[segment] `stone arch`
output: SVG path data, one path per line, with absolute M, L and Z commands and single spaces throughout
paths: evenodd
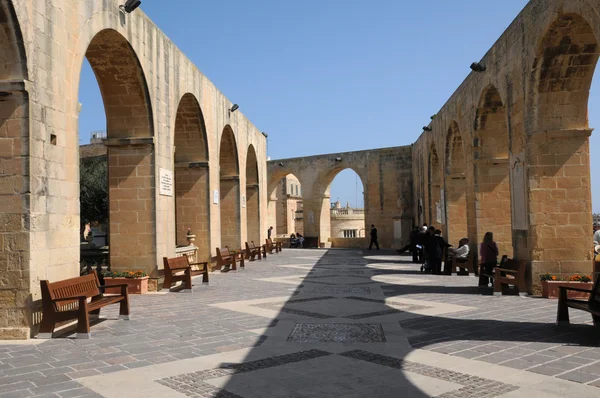
M 363 189 L 364 217 L 363 227 L 365 236 L 368 236 L 369 228 L 367 226 L 369 219 L 369 212 L 367 186 L 364 175 L 356 168 L 352 166 L 335 166 L 328 169 L 319 176 L 316 190 L 313 191 L 313 203 L 310 203 L 308 207 L 314 212 L 314 218 L 319 226 L 319 234 L 320 242 L 329 242 L 331 237 L 336 233 L 332 231 L 331 212 L 331 186 L 335 178 L 344 170 L 351 170 L 359 176 Z M 305 224 L 305 231 L 307 228 L 306 224 L 308 220 L 308 215 L 304 214 Z
M 37 190 L 31 182 L 30 171 L 34 164 L 38 165 L 45 160 L 29 158 L 31 145 L 29 98 L 24 81 L 28 79 L 26 54 L 20 27 L 12 1 L 1 1 L 0 9 L 0 132 L 2 151 L 0 158 L 0 186 L 11 188 L 0 191 L 0 201 L 3 205 L 0 217 L 3 226 L 0 235 L 0 272 L 3 276 L 0 280 L 0 291 L 7 292 L 16 300 L 0 300 L 0 313 L 12 315 L 6 320 L 3 314 L 3 325 L 0 329 L 0 340 L 4 338 L 14 338 L 27 339 L 30 335 L 29 326 L 34 323 L 31 311 L 31 301 L 30 286 L 35 286 L 36 281 L 41 279 L 37 267 L 30 268 L 30 250 L 37 249 L 23 244 L 15 244 L 15 242 L 24 242 L 24 235 L 31 229 L 23 220 L 30 220 L 30 208 L 34 208 L 34 203 L 42 194 L 30 195 L 26 192 Z M 16 262 L 22 267 L 15 270 Z M 35 137 L 39 140 L 50 137 Z M 25 163 L 31 166 L 24 167 Z
M 428 178 L 429 216 L 428 224 L 440 229 L 444 220 L 443 214 L 441 214 L 441 218 L 438 223 L 437 211 L 438 213 L 438 205 L 442 210 L 442 205 L 441 201 L 442 197 L 441 191 L 442 187 L 442 178 L 441 173 L 442 169 L 439 157 L 434 142 L 432 142 L 429 150 L 428 159 Z
M 253 241 L 258 246 L 260 242 L 260 231 L 261 225 L 260 206 L 259 174 L 257 157 L 255 149 L 253 145 L 249 145 L 248 147 L 246 159 L 246 208 L 247 230 L 247 241 Z
M 462 136 L 459 127 L 456 121 L 452 121 L 448 129 L 446 141 L 445 181 L 446 226 L 447 230 L 446 235 L 449 242 L 456 245 L 459 239 L 463 238 L 468 236 L 466 189 L 467 191 L 466 175 L 467 169 Z
M 174 128 L 175 209 L 176 221 L 176 246 L 183 246 L 188 244 L 187 233 L 189 229 L 196 238 L 192 243 L 198 247 L 197 257 L 201 262 L 210 257 L 210 196 L 208 150 L 208 143 L 202 110 L 195 96 L 189 92 L 181 97 L 177 109 Z
M 592 271 L 592 254 L 589 244 L 589 229 L 592 222 L 589 139 L 591 132 L 588 123 L 588 102 L 590 89 L 600 52 L 599 42 L 593 28 L 597 24 L 591 24 L 580 14 L 559 12 L 539 40 L 532 71 L 534 83 L 533 103 L 535 129 L 528 138 L 528 170 L 529 192 L 528 227 L 532 252 L 532 271 L 534 275 L 550 268 L 552 272 L 571 273 Z M 565 246 L 564 236 L 569 236 L 569 242 L 582 242 L 586 243 Z
M 230 126 L 226 125 L 223 130 L 221 137 L 219 150 L 220 184 L 220 207 L 221 229 L 221 246 L 227 246 L 233 249 L 238 249 L 241 243 L 241 233 L 240 194 L 240 178 L 239 171 L 238 150 L 234 133 Z
M 482 240 L 485 233 L 489 231 L 493 232 L 501 255 L 512 256 L 511 191 L 509 172 L 509 134 L 508 130 L 506 108 L 498 90 L 493 85 L 489 85 L 484 90 L 481 95 L 474 123 L 475 136 L 474 143 L 475 183 L 475 194 L 476 206 L 475 217 L 478 242 Z
M 85 55 L 94 73 L 102 96 L 106 118 L 108 167 L 110 264 L 113 270 L 137 268 L 153 273 L 156 269 L 155 224 L 155 194 L 153 141 L 154 129 L 151 102 L 145 75 L 138 57 L 128 40 L 120 33 L 113 29 L 103 29 L 96 33 L 88 44 Z
M 3 1 L 0 5 L 0 44 L 2 51 L 0 54 L 0 81 L 23 80 L 28 78 L 27 62 L 27 58 L 19 23 L 15 11 L 12 1 Z

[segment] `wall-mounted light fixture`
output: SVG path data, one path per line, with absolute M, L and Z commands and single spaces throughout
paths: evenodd
M 432 128 L 427 126 L 424 126 L 423 129 L 424 131 L 428 132 L 432 131 Z
M 230 108 L 232 109 L 229 109 L 229 112 L 232 113 L 239 109 L 239 108 L 238 104 L 232 104 L 234 105 Z
M 131 13 L 141 5 L 141 0 L 127 0 L 124 5 L 119 6 L 120 10 L 126 13 Z
M 486 67 L 481 64 L 478 62 L 473 62 L 470 66 L 471 70 L 475 71 L 473 72 L 478 72 L 480 73 L 486 71 Z
M 336 157 L 335 160 L 337 162 L 341 162 L 342 160 L 342 158 L 340 157 Z
M 266 138 L 268 138 L 268 134 L 264 132 L 262 132 L 262 135 Z
M 283 162 L 279 162 L 278 164 L 281 168 L 282 166 L 283 168 L 284 164 Z

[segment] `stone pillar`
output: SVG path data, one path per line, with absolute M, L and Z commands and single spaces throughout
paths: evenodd
M 150 274 L 157 270 L 155 236 L 158 232 L 156 228 L 155 195 L 155 177 L 153 155 L 153 137 L 148 138 L 115 138 L 106 140 L 105 144 L 108 148 L 109 229 L 110 266 L 112 270 L 142 270 Z
M 258 247 L 260 240 L 260 228 L 261 224 L 260 221 L 259 202 L 260 198 L 259 191 L 259 184 L 246 185 L 246 204 L 247 226 L 247 238 L 248 242 L 253 241 Z
M 521 217 L 529 218 L 527 235 L 528 243 L 523 246 L 529 247 L 532 272 L 532 282 L 539 284 L 538 275 L 542 273 L 559 273 L 566 274 L 579 273 L 590 274 L 593 270 L 592 221 L 592 212 L 590 182 L 589 139 L 592 129 L 585 128 L 534 133 L 529 137 L 527 145 L 528 206 L 523 209 L 515 209 L 521 212 Z
M 273 226 L 275 230 L 275 233 L 277 233 L 276 229 L 277 227 L 277 220 L 278 200 L 275 189 L 268 198 L 267 207 L 267 230 L 271 226 Z
M 448 241 L 456 247 L 458 247 L 458 241 L 463 238 L 468 237 L 467 216 L 467 210 L 466 191 L 467 187 L 465 175 L 461 173 L 456 173 L 447 175 L 446 180 L 445 200 L 446 212 L 446 236 Z
M 303 200 L 304 233 L 305 238 L 319 238 L 319 242 L 327 243 L 330 236 L 330 195 L 325 195 L 317 198 L 312 197 Z
M 210 198 L 208 181 L 209 175 L 208 162 L 199 162 L 193 163 L 184 162 L 175 164 L 175 196 L 176 218 L 176 245 L 187 245 L 186 235 L 189 228 L 196 237 L 194 244 L 198 247 L 196 258 L 200 261 L 204 261 L 210 257 L 210 233 L 209 210 L 209 202 Z
M 221 246 L 224 247 L 226 246 L 233 250 L 241 248 L 240 208 L 240 185 L 239 176 L 223 176 L 220 180 L 220 207 L 221 229 Z
M 493 232 L 495 241 L 498 246 L 500 256 L 507 254 L 509 258 L 513 258 L 511 217 L 511 199 L 508 158 L 491 158 L 475 160 L 476 170 L 476 183 L 475 210 L 477 233 L 477 243 L 482 242 L 486 232 Z
M 40 228 L 49 227 L 45 204 L 39 215 L 33 216 L 36 210 L 30 206 L 31 197 L 40 194 L 46 196 L 44 192 L 30 192 L 29 177 L 30 170 L 29 133 L 29 100 L 27 91 L 13 91 L 3 83 L 3 89 L 8 95 L 4 96 L 0 112 L 0 282 L 0 339 L 29 339 L 32 309 L 30 294 L 35 288 L 33 279 L 30 284 L 31 264 L 30 231 Z M 44 161 L 36 158 L 35 162 Z M 39 156 L 44 157 L 41 150 Z M 36 289 L 39 291 L 39 281 Z

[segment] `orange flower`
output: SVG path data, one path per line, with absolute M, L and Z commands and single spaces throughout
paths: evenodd
M 556 276 L 552 276 L 552 280 L 555 281 L 556 281 Z

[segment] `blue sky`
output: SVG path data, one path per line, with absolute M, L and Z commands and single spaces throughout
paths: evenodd
M 408 145 L 415 141 L 431 116 L 437 112 L 470 71 L 469 65 L 482 57 L 526 4 L 526 0 L 487 1 L 475 0 L 305 0 L 301 1 L 281 0 L 177 1 L 143 0 L 141 8 L 231 101 L 239 104 L 242 111 L 260 130 L 268 133 L 269 155 L 272 159 L 383 147 Z M 80 137 L 83 144 L 89 140 L 89 132 L 106 128 L 102 102 L 93 73 L 86 65 L 81 73 L 80 100 L 83 106 L 80 118 Z M 331 188 L 332 200 L 349 201 L 354 206 L 363 189 L 352 171 L 344 171 L 337 176 Z M 600 84 L 594 83 L 590 100 L 590 127 L 600 121 Z M 600 211 L 600 188 L 593 191 L 594 211 Z M 593 134 L 591 147 L 592 155 L 600 152 L 599 141 Z M 592 170 L 600 164 L 593 161 Z

